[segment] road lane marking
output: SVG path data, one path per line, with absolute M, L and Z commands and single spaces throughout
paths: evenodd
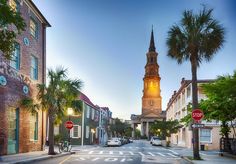
M 128 152 L 132 155 L 134 155 L 134 153 L 130 151 Z
M 109 154 L 113 154 L 113 151 L 109 151 Z
M 173 157 L 177 157 L 177 156 L 170 153 L 166 153 L 169 155 Z
M 180 155 L 178 153 L 172 150 L 166 149 L 169 151 L 173 153 L 173 154 Z
M 85 158 L 80 157 L 79 159 L 81 160 L 85 160 Z
M 133 161 L 133 159 L 129 158 L 125 159 L 127 158 L 122 158 L 124 159 L 120 160 L 120 162 Z
M 119 154 L 122 155 L 123 155 L 123 152 L 119 151 Z
M 95 151 L 91 151 L 87 154 L 91 154 Z
M 99 154 L 103 154 L 103 151 L 100 151 Z
M 64 159 L 64 160 L 59 163 L 60 164 L 62 164 L 66 161 L 72 157 L 70 156 Z
M 95 161 L 101 158 L 95 158 L 90 161 Z
M 203 155 L 207 155 L 208 154 L 202 153 L 200 152 L 199 154 Z
M 149 152 L 147 153 L 151 155 L 151 156 L 155 156 L 153 153 Z
M 118 158 L 107 158 L 103 161 L 109 162 L 113 162 L 118 160 Z
M 158 154 L 159 154 L 159 155 L 164 157 L 165 155 L 161 153 L 156 153 Z
M 145 155 L 141 152 L 137 152 L 141 155 L 143 156 Z

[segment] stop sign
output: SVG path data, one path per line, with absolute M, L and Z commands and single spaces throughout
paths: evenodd
M 68 121 L 65 123 L 65 127 L 68 129 L 72 129 L 73 127 L 73 122 L 72 121 Z
M 204 114 L 203 114 L 202 110 L 198 109 L 194 109 L 192 112 L 192 117 L 195 121 L 199 121 L 203 118 Z

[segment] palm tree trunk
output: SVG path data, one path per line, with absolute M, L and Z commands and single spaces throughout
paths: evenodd
M 50 111 L 49 114 L 49 137 L 48 135 L 49 139 L 49 148 L 48 155 L 55 155 L 54 148 L 54 117 L 52 113 Z
M 197 79 L 197 61 L 198 60 L 194 59 L 192 60 L 191 61 L 192 80 L 192 104 L 193 110 L 198 108 L 198 96 Z M 198 128 L 193 128 L 193 155 L 194 159 L 200 159 L 199 148 L 199 133 Z M 194 55 L 192 56 L 196 56 L 198 55 Z

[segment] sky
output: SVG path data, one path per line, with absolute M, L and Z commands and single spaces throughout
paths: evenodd
M 232 0 L 126 0 L 40 0 L 33 0 L 36 5 L 52 26 L 47 29 L 47 68 L 55 68 L 60 65 L 68 69 L 68 78 L 80 78 L 83 82 L 82 92 L 86 94 L 94 104 L 109 107 L 113 114 L 113 117 L 118 117 L 122 119 L 130 119 L 130 114 L 141 114 L 141 102 L 143 86 L 144 69 L 146 62 L 146 54 L 148 51 L 152 25 L 153 25 L 156 50 L 158 54 L 159 73 L 161 77 L 162 110 L 166 110 L 166 106 L 174 91 L 179 89 L 182 76 L 186 79 L 191 79 L 191 69 L 189 61 L 179 66 L 176 61 L 167 57 L 167 48 L 166 43 L 167 33 L 171 26 L 179 23 L 184 10 L 192 10 L 197 14 L 204 4 L 209 8 L 214 8 L 213 15 L 226 29 L 225 42 L 224 46 L 209 63 L 203 62 L 198 70 L 198 79 L 213 79 L 220 75 L 232 74 L 236 67 L 236 58 L 235 54 L 236 50 L 236 1 Z

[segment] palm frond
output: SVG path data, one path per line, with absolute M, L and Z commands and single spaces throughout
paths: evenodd
M 33 102 L 35 101 L 31 98 L 25 98 L 21 100 L 20 101 L 20 106 L 24 108 L 30 112 L 31 113 L 37 113 L 40 108 L 40 105 L 36 103 Z

